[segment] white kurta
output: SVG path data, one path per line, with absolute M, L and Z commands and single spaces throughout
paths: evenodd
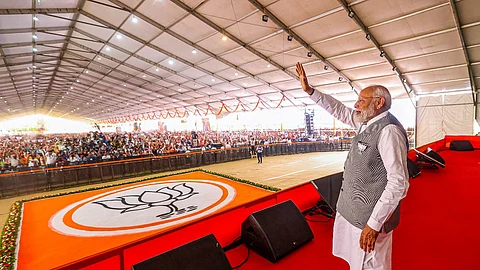
M 383 225 L 392 214 L 398 205 L 401 199 L 405 198 L 409 185 L 408 181 L 407 156 L 407 148 L 405 138 L 400 128 L 395 125 L 388 125 L 381 130 L 378 145 L 378 149 L 387 173 L 387 184 L 367 223 L 371 228 L 377 231 L 381 231 Z M 333 247 L 333 254 L 347 261 L 352 270 L 373 269 L 391 270 L 392 232 L 386 234 L 383 232 L 380 233 L 375 244 L 375 251 L 366 254 L 360 247 L 359 241 L 362 230 L 352 225 L 337 212 L 334 226 Z M 354 114 L 355 110 L 347 107 L 337 100 L 330 96 L 315 90 L 310 98 L 325 109 L 325 110 L 344 123 L 356 128 L 361 128 L 360 132 L 366 129 L 369 125 L 386 116 L 388 112 L 385 112 L 375 117 L 363 125 L 354 121 Z

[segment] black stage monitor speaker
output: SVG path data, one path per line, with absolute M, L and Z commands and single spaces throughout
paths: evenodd
M 474 151 L 474 149 L 470 141 L 466 140 L 452 140 L 450 144 L 450 150 L 461 151 Z
M 421 172 L 416 163 L 414 163 L 411 159 L 407 158 L 407 163 L 408 173 L 410 178 L 414 178 L 421 174 Z
M 211 234 L 204 237 L 151 258 L 132 266 L 132 270 L 211 270 L 231 270 L 232 268 L 222 248 L 213 234 Z
M 303 215 L 293 202 L 290 200 L 251 214 L 242 224 L 242 232 L 241 237 L 243 242 L 260 255 L 272 262 L 275 262 L 302 245 L 313 239 L 313 234 Z
M 318 192 L 322 198 L 328 205 L 333 212 L 336 212 L 336 206 L 342 184 L 343 178 L 343 171 L 335 174 L 324 177 L 311 181 L 311 182 Z
M 433 150 L 429 148 L 428 147 L 426 154 L 426 155 L 439 162 L 440 163 L 439 165 L 444 168 L 445 166 L 445 162 L 443 158 L 436 152 Z
M 441 166 L 439 167 L 445 168 L 445 162 L 443 158 L 436 152 L 432 149 L 428 148 L 425 154 L 421 152 L 416 149 L 414 149 L 417 155 L 417 159 L 418 165 L 423 167 L 426 168 L 432 168 L 437 169 L 436 165 Z

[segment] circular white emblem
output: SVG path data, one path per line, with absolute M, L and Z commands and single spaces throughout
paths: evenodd
M 90 197 L 70 205 L 59 211 L 50 219 L 49 226 L 54 230 L 63 234 L 78 236 L 109 236 L 144 232 L 161 229 L 203 217 L 216 211 L 229 204 L 235 198 L 235 189 L 225 183 L 207 180 L 192 180 L 170 180 L 158 182 L 152 182 L 119 189 Z

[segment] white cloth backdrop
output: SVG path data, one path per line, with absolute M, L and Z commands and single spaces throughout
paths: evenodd
M 462 94 L 460 95 L 428 96 L 420 98 L 417 103 L 417 130 L 416 128 L 417 136 L 416 146 L 420 146 L 442 139 L 446 135 L 473 135 L 474 113 L 474 108 L 471 94 Z

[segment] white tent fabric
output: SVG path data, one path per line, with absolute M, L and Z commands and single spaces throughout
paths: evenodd
M 417 103 L 417 111 L 416 144 L 418 146 L 424 145 L 438 140 L 444 138 L 445 135 L 473 135 L 474 112 L 474 108 L 472 104 L 472 94 L 462 94 L 460 95 L 444 95 L 424 97 L 419 99 Z

